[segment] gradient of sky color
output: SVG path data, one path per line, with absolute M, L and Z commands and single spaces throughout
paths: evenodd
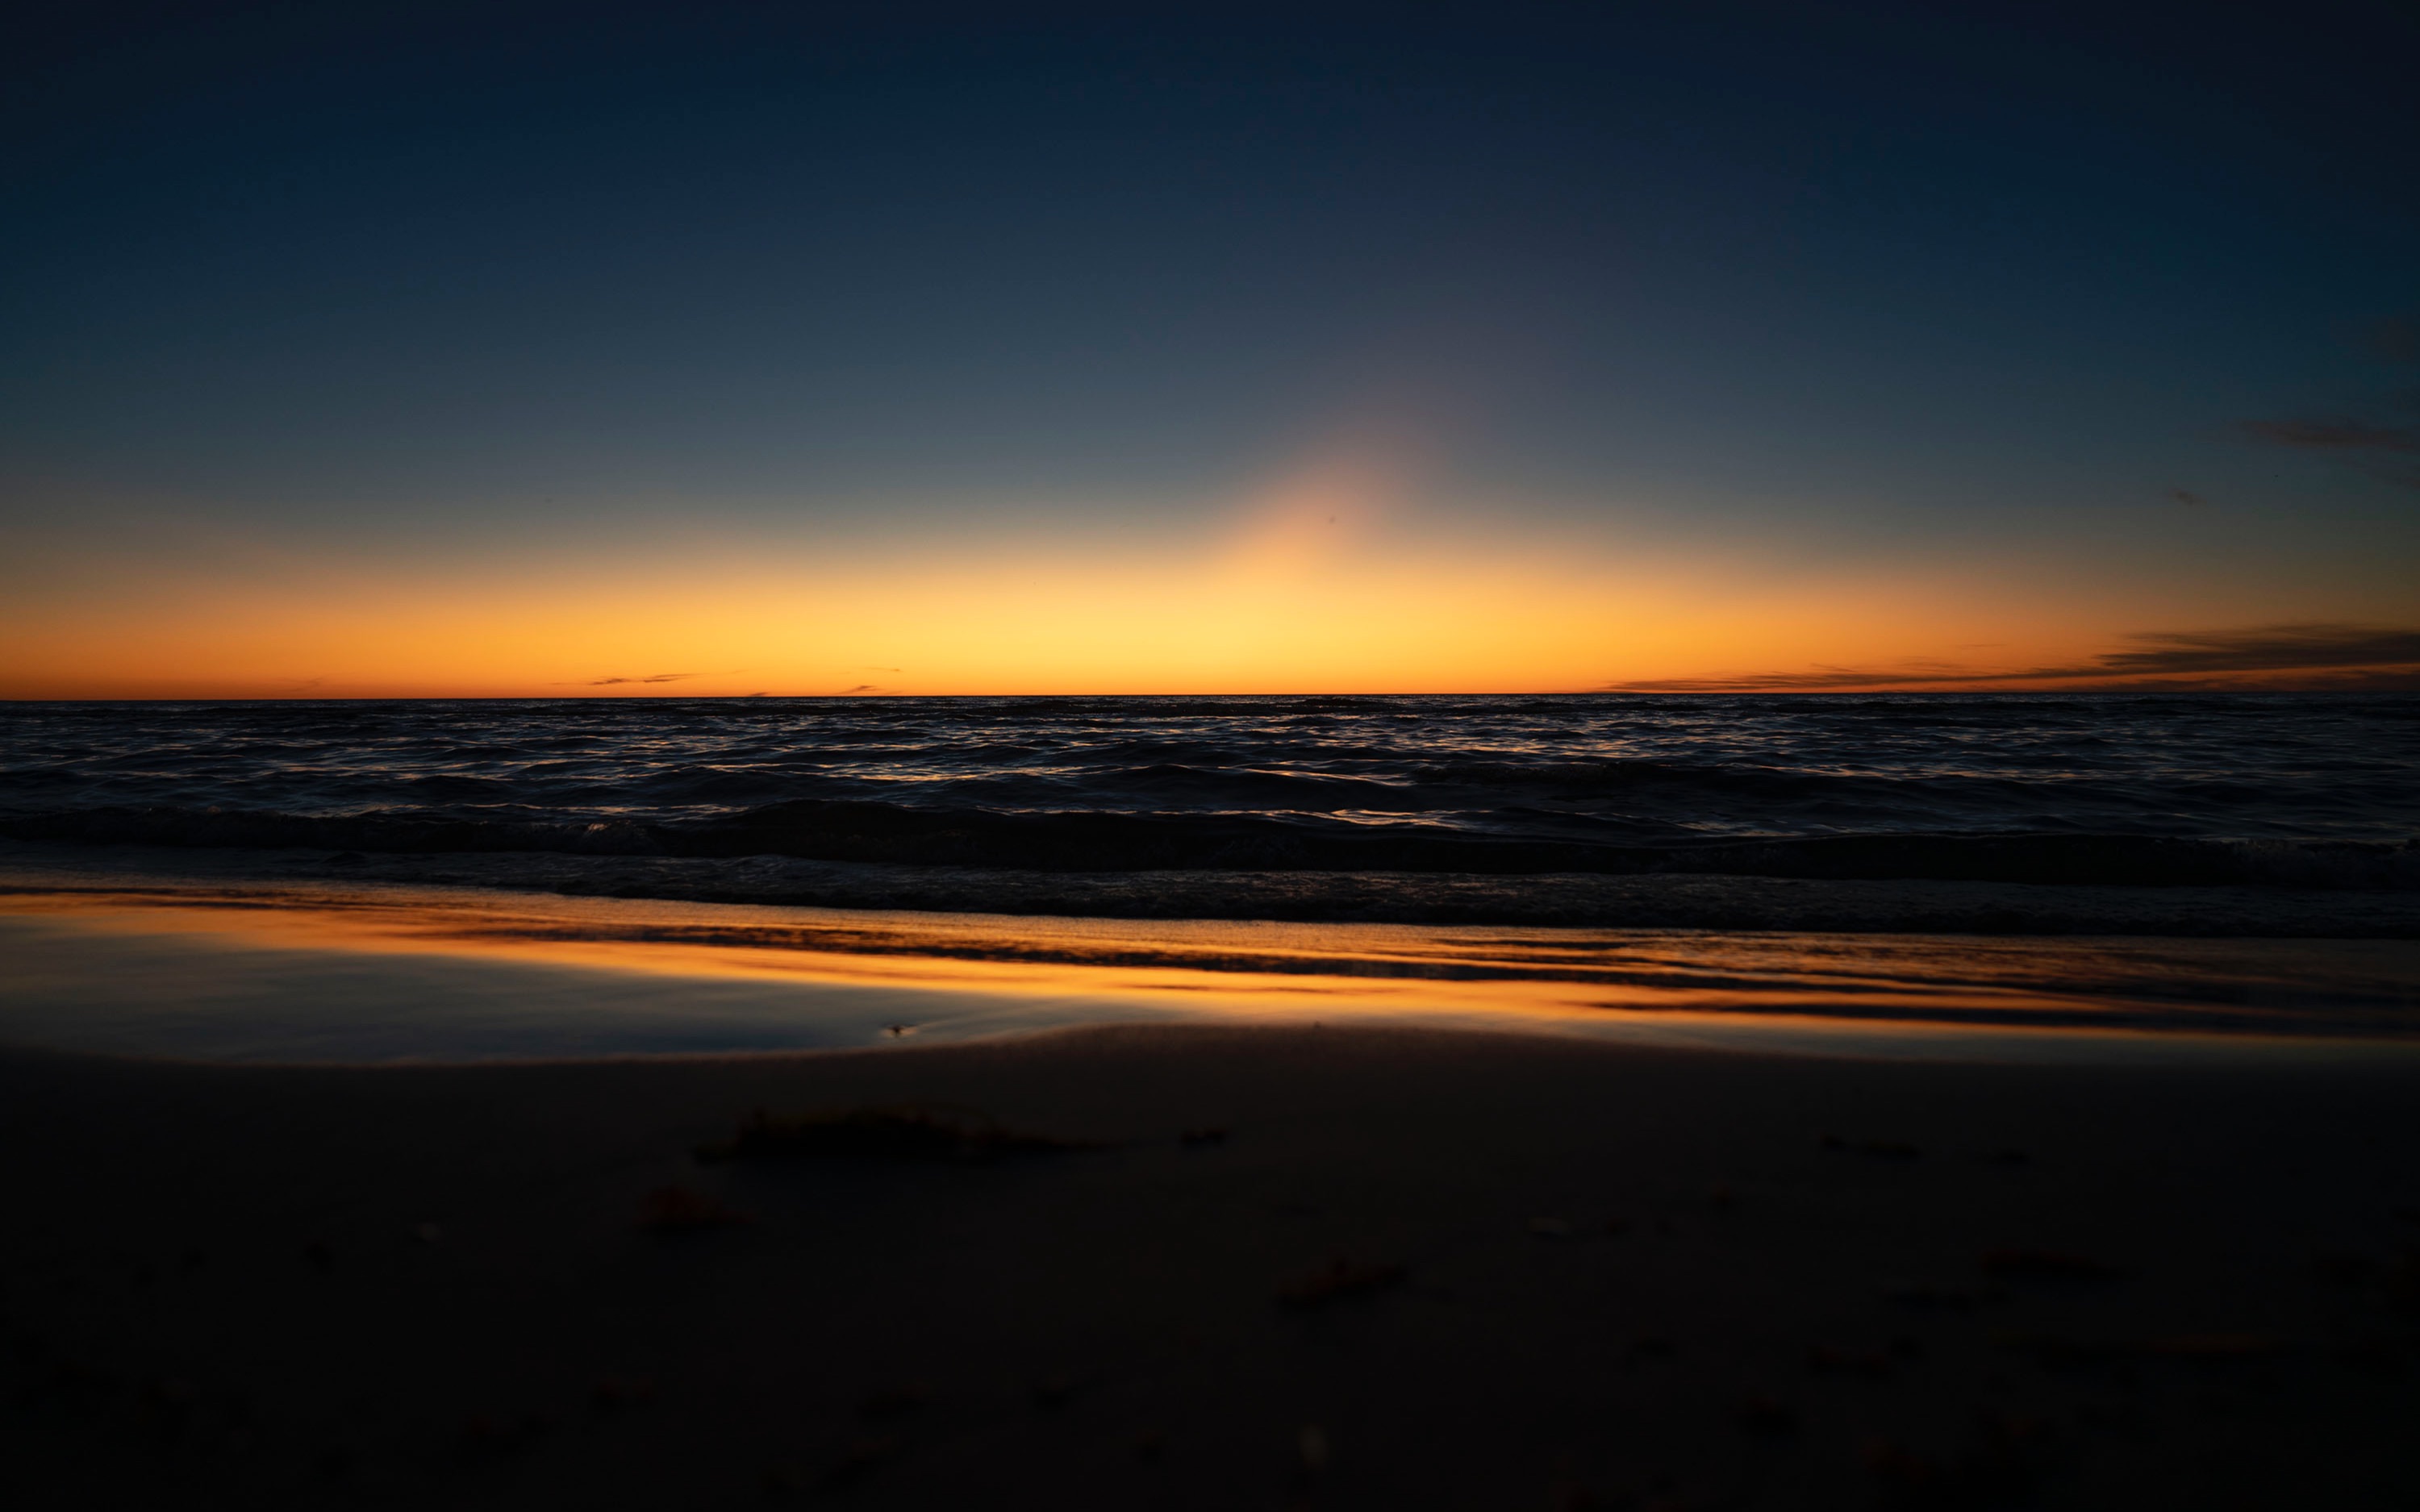
M 680 7 L 77 7 L 30 29 L 7 60 L 0 173 L 0 696 L 1429 690 L 2234 681 L 2361 687 L 2420 682 L 2420 13 L 2393 3 L 2176 11 L 2104 6 Z

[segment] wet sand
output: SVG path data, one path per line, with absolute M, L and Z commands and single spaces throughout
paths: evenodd
M 2420 1416 L 2420 1075 L 2410 1057 L 2238 1055 L 2180 1065 L 2008 1065 L 1807 1058 L 1403 1028 L 1162 1026 L 878 1052 L 584 1064 L 291 1069 L 0 1054 L 2 1492 L 13 1505 L 753 1506 L 773 1504 L 1147 1506 L 2409 1506 L 2420 1493 L 2408 1429 Z M 980 1108 L 1005 1128 L 1085 1148 L 701 1162 L 752 1107 L 793 1113 L 912 1103 Z
M 0 1042 L 70 1053 L 291 1063 L 522 1059 L 824 1050 L 892 1043 L 903 1026 L 921 1043 L 1110 1024 L 1309 1022 L 1583 1036 L 1699 1047 L 2013 1059 L 2111 1056 L 2132 1036 L 2157 1057 L 2219 1040 L 2367 1041 L 2419 1051 L 2420 940 L 1961 935 L 1543 929 L 1218 920 L 1174 922 L 876 912 L 550 897 L 467 888 L 228 885 L 121 877 L 64 888 L 20 886 L 0 872 Z

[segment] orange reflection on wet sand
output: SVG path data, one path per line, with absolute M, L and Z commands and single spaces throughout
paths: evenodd
M 379 955 L 427 954 L 665 977 L 939 991 L 1033 1002 L 1127 1002 L 1154 1015 L 1411 1020 L 1594 1033 L 1654 1026 L 1951 1032 L 1962 1027 L 2129 1033 L 2399 1035 L 2420 1000 L 2420 946 L 2401 941 L 2177 940 L 1760 933 L 1243 921 L 1155 921 L 877 912 L 572 898 L 462 889 L 247 886 L 39 889 L 0 894 L 0 912 L 72 918 L 81 928 L 124 934 L 204 934 L 258 949 Z

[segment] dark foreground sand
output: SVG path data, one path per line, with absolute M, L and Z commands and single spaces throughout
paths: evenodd
M 147 1505 L 1343 1507 L 1771 1506 L 2412 1507 L 2420 1496 L 2420 1080 L 2412 1064 L 2077 1068 L 1805 1061 L 1428 1032 L 1186 1027 L 1073 1032 L 1017 1043 L 768 1059 L 455 1069 L 220 1069 L 15 1055 L 0 1058 L 0 1230 L 6 1234 L 0 1497 L 8 1506 Z M 1094 1150 L 964 1159 L 700 1165 L 690 1153 L 756 1105 L 793 1111 L 906 1101 L 973 1103 L 1016 1128 L 1106 1142 Z M 664 1187 L 748 1216 L 668 1233 L 640 1227 Z

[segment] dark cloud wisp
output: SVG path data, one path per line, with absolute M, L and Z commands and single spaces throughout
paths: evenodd
M 2120 676 L 2157 673 L 2317 670 L 2420 663 L 2420 630 L 2335 625 L 2298 625 L 2236 631 L 2167 632 L 2137 636 L 2141 649 L 2108 653 L 2097 658 L 2093 674 Z
M 2420 431 L 2411 427 L 2383 426 L 2352 421 L 2243 421 L 2240 428 L 2255 440 L 2267 444 L 2306 450 L 2339 451 L 2377 450 L 2402 453 L 2420 453 Z
M 2366 333 L 2366 345 L 2372 355 L 2389 363 L 2420 363 L 2420 317 L 2388 317 L 2373 322 Z
M 1977 688 L 2024 684 L 2199 686 L 2211 683 L 2257 682 L 2272 687 L 2278 674 L 2313 673 L 2334 682 L 2349 672 L 2369 672 L 2364 681 L 2377 684 L 2376 669 L 2420 669 L 2420 629 L 2304 623 L 2239 630 L 2156 632 L 2133 636 L 2130 648 L 2102 654 L 2086 662 L 2008 671 L 1975 671 L 1942 663 L 1903 664 L 1885 669 L 1820 666 L 1807 671 L 1714 679 L 1672 680 L 1611 685 L 1629 691 L 1810 691 L 1901 687 Z M 2394 681 L 2420 686 L 2420 670 Z

